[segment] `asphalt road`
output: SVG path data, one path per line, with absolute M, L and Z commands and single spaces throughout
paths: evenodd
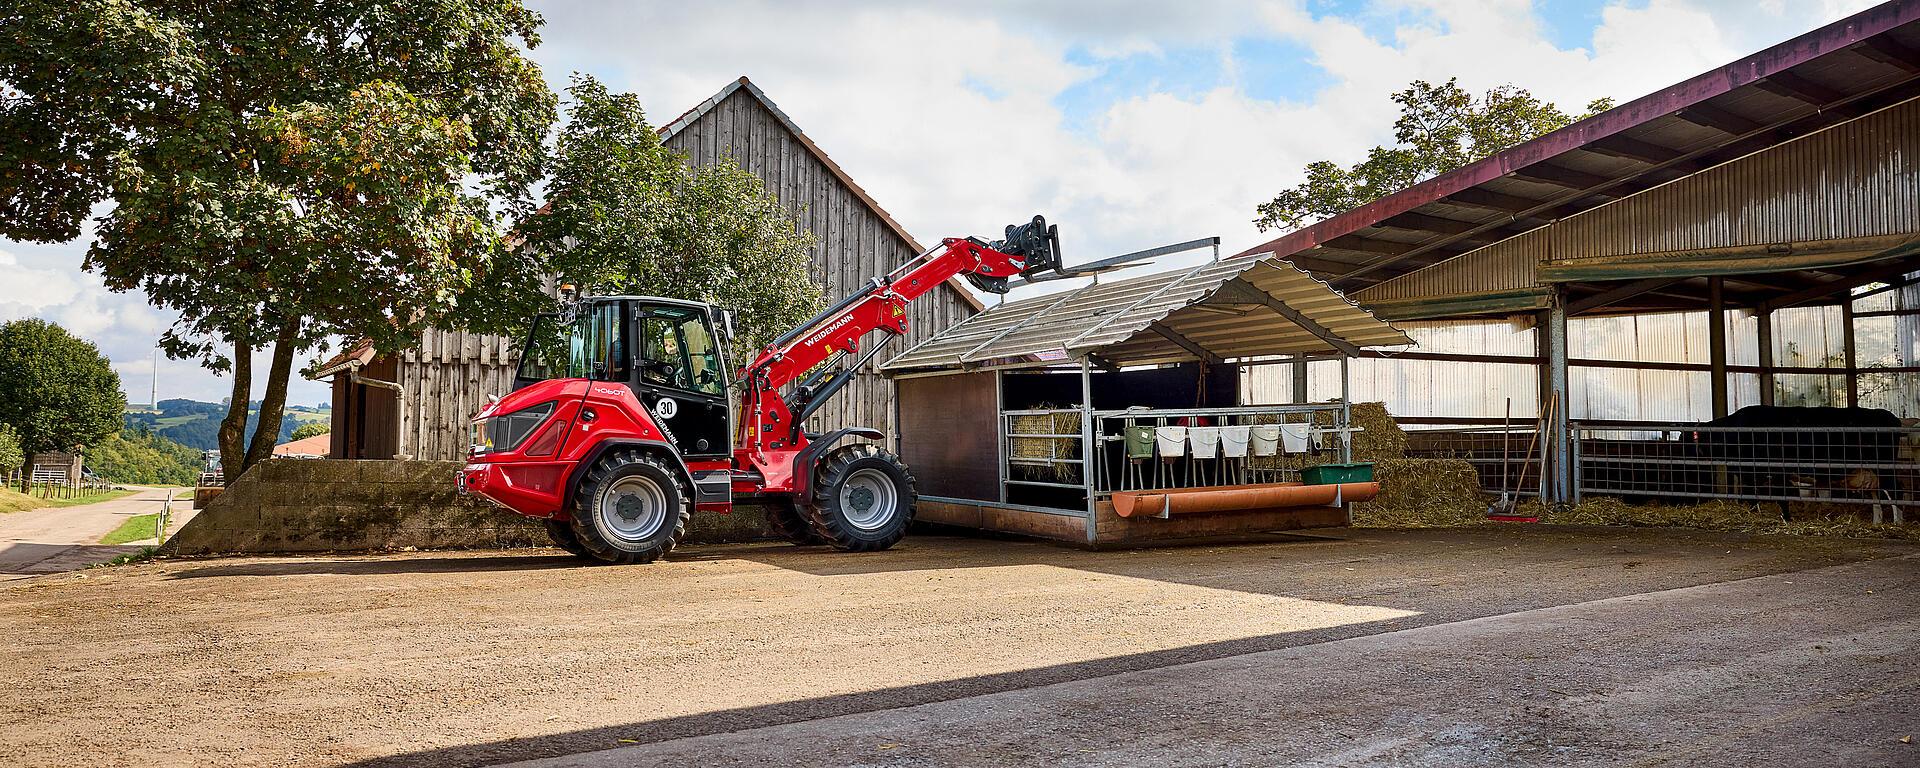
M 1920 561 L 1911 556 L 1591 601 L 921 705 L 519 763 L 520 768 L 590 768 L 645 765 L 928 766 L 1532 765 L 1821 766 L 1920 765 L 1920 662 Z
M 97 543 L 101 537 L 117 528 L 129 517 L 159 512 L 166 498 L 167 490 L 142 490 L 131 495 L 103 502 L 65 507 L 52 507 L 0 514 L 0 581 L 80 569 L 141 549 L 139 545 L 104 546 Z M 186 503 L 175 502 L 176 513 L 184 512 L 191 506 L 189 490 Z

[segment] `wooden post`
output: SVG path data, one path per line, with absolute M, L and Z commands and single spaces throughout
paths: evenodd
M 1726 332 L 1723 287 L 1724 280 L 1721 276 L 1709 277 L 1709 310 L 1708 317 L 1709 327 L 1710 383 L 1712 417 L 1716 419 L 1726 416 L 1728 412 L 1728 380 L 1726 356 Z
M 1770 406 L 1775 405 L 1775 384 L 1772 324 L 1772 308 L 1763 304 L 1756 312 L 1758 353 L 1760 371 L 1759 376 L 1759 390 L 1760 404 Z
M 1850 290 L 1842 299 L 1843 347 L 1846 390 L 1846 406 L 1850 408 L 1859 408 L 1859 394 L 1854 311 Z

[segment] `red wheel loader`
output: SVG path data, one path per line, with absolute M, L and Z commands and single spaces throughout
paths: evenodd
M 908 331 L 906 305 L 957 274 L 985 291 L 1005 293 L 1008 278 L 1048 270 L 1071 277 L 1060 265 L 1057 230 L 1039 218 L 1007 229 L 1003 239 L 950 238 L 781 336 L 728 376 L 724 350 L 734 331 L 731 312 L 704 303 L 644 296 L 567 297 L 560 312 L 536 317 L 522 350 L 514 391 L 490 403 L 471 420 L 471 449 L 458 486 L 521 515 L 543 519 L 554 544 L 580 557 L 613 563 L 648 563 L 670 552 L 682 538 L 691 513 L 729 513 L 736 498 L 751 497 L 773 501 L 772 527 L 795 542 L 817 541 L 855 552 L 886 549 L 904 537 L 917 501 L 913 476 L 896 456 L 872 444 L 841 444 L 848 437 L 880 439 L 881 432 L 860 426 L 810 434 L 804 424 L 892 338 Z M 863 350 L 864 338 L 875 329 L 886 334 Z

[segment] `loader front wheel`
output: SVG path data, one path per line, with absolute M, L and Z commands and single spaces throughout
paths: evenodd
M 804 509 L 814 532 L 836 548 L 851 551 L 875 551 L 887 549 L 904 537 L 913 517 L 917 496 L 914 479 L 897 457 L 872 445 L 858 444 L 837 448 L 823 459 L 814 474 L 815 483 L 811 501 Z
M 639 450 L 618 450 L 601 459 L 578 484 L 569 527 L 583 548 L 599 560 L 615 564 L 649 563 L 671 551 L 684 536 L 691 512 L 686 486 L 676 470 L 655 456 Z

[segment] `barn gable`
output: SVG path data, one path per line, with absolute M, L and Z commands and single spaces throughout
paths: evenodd
M 811 274 L 830 302 L 853 292 L 871 278 L 882 275 L 926 250 L 747 77 L 742 77 L 662 128 L 663 142 L 701 166 L 727 158 L 757 176 L 815 238 Z M 869 426 L 894 434 L 894 385 L 871 369 L 846 388 L 816 416 L 818 429 L 832 429 L 847 426 Z M 895 352 L 906 350 L 982 309 L 982 305 L 957 280 L 909 305 L 909 335 L 892 342 Z

